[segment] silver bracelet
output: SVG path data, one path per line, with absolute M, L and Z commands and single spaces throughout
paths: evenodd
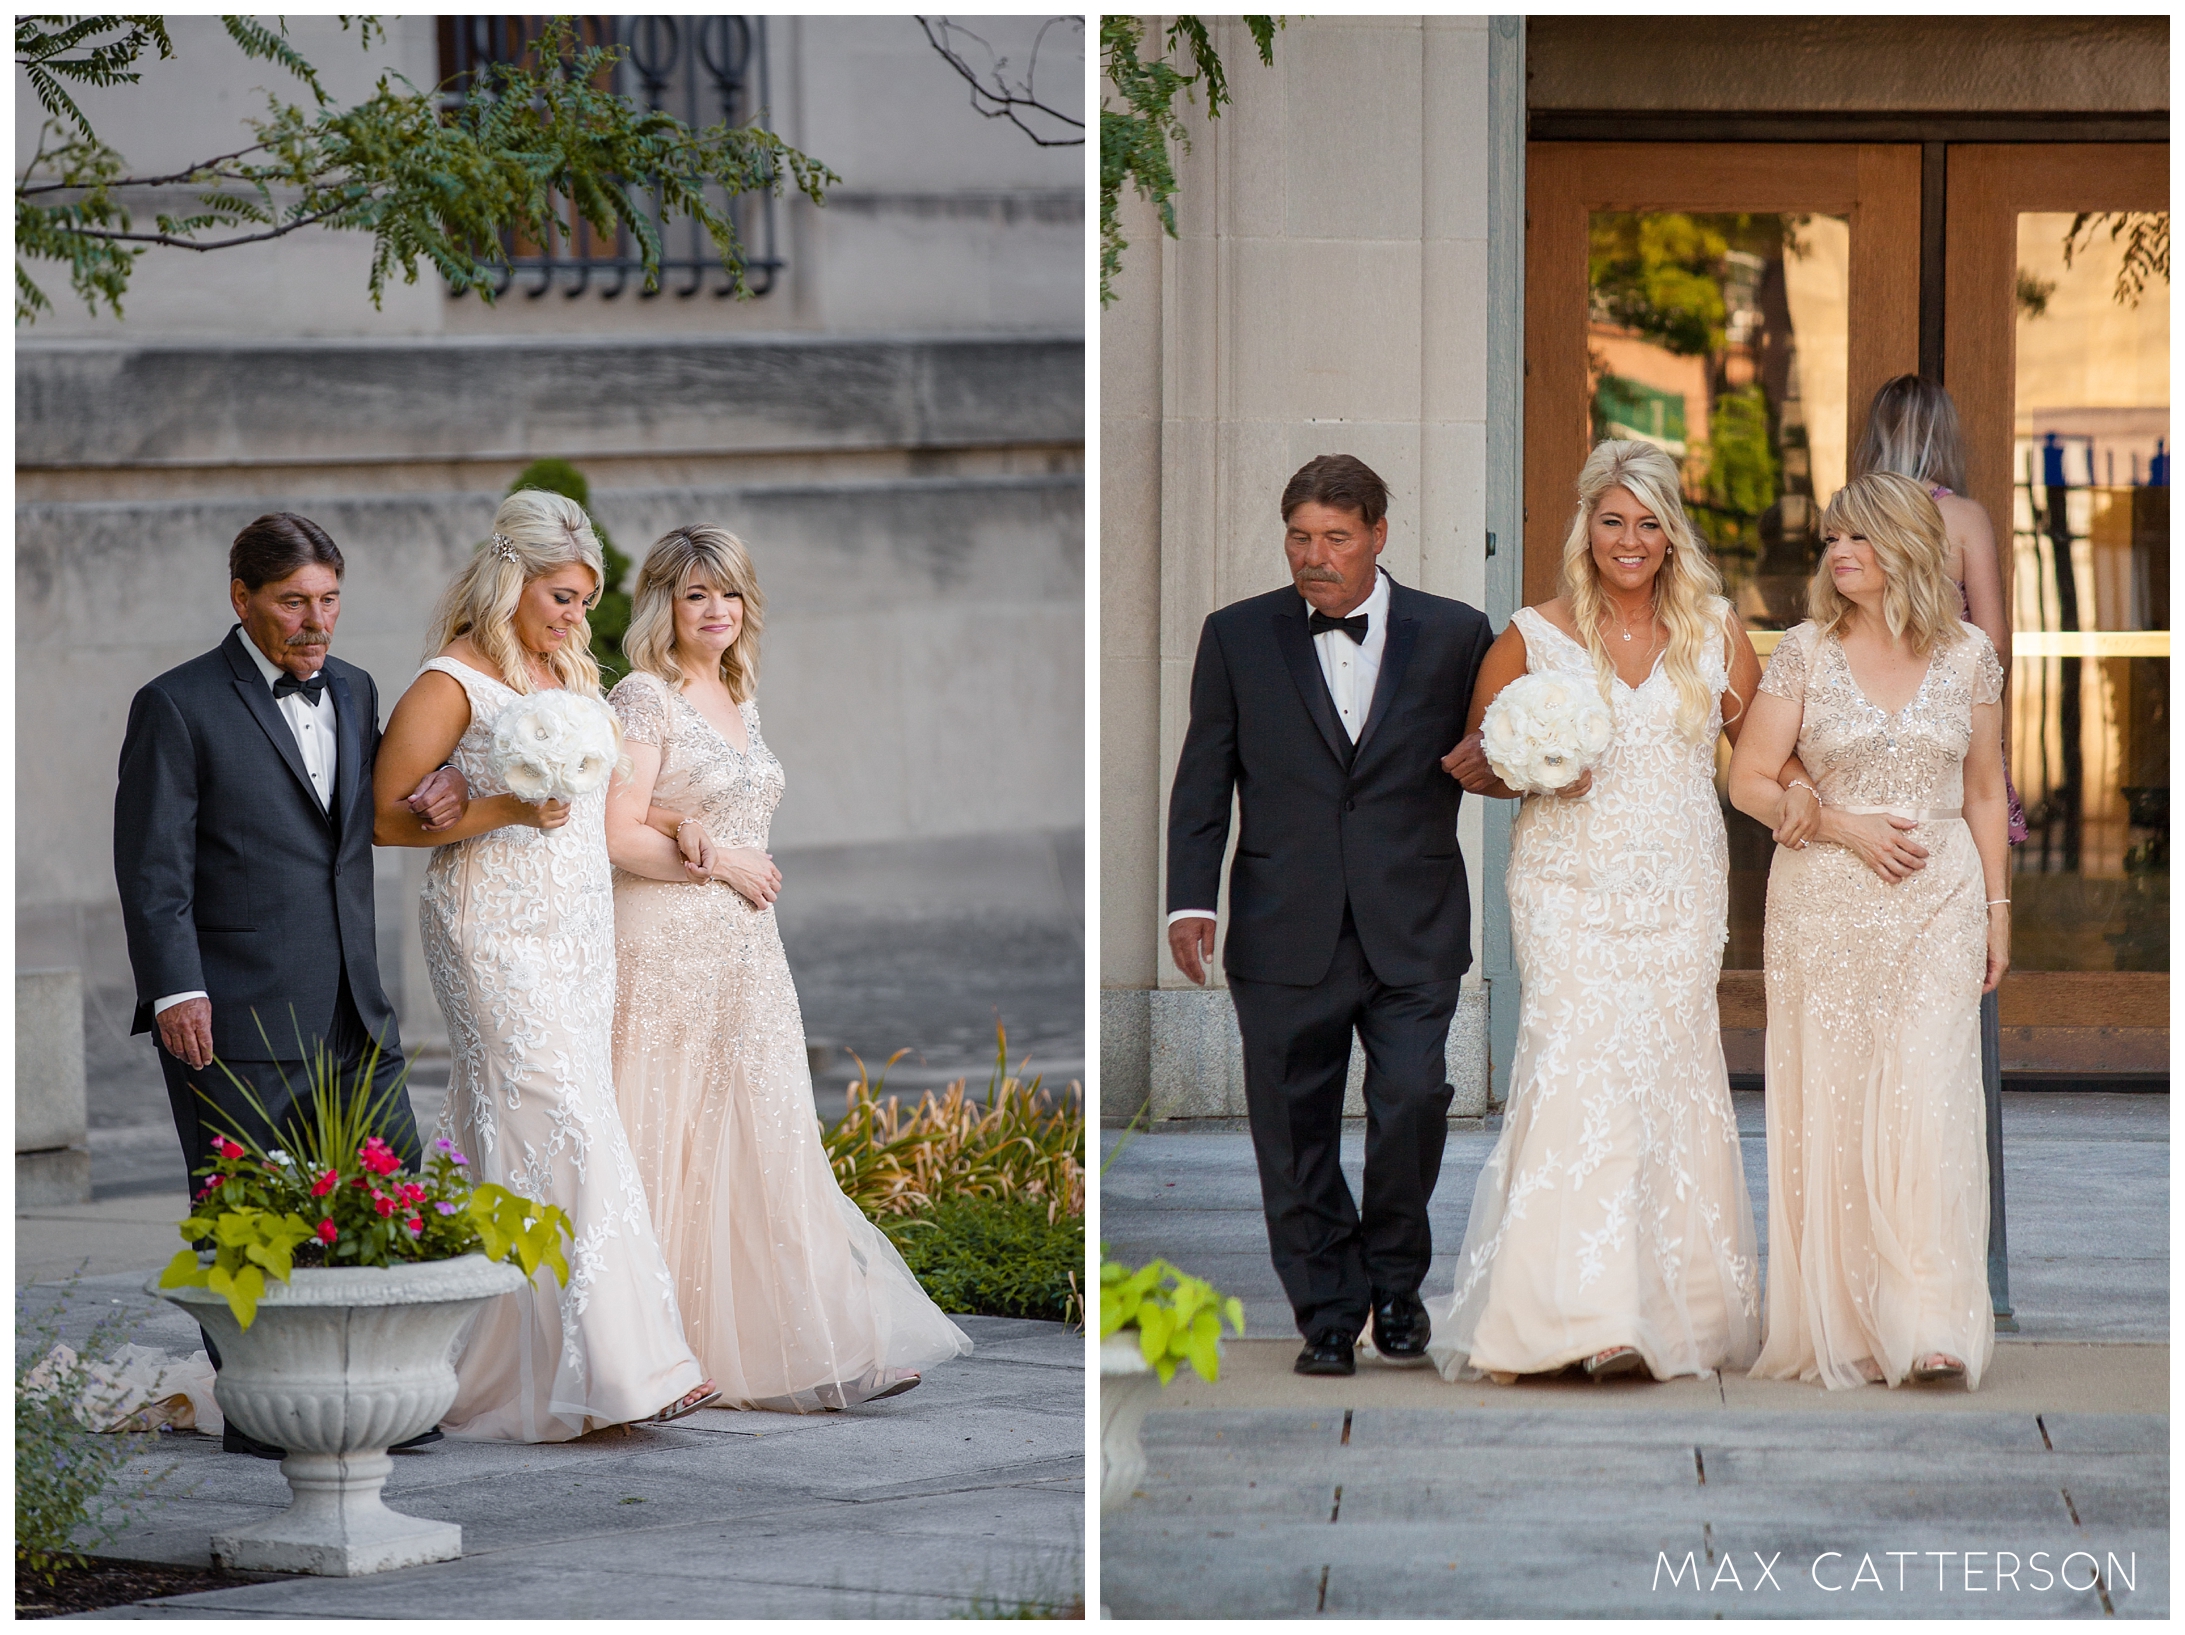
M 2007 897 L 2002 899 L 1998 899 L 1988 900 L 1986 906 L 2002 906 L 2010 904 L 2011 900 Z
M 1786 795 L 1790 789 L 1805 788 L 1814 795 L 1818 805 L 1826 805 L 1818 789 L 1803 780 L 1792 780 L 1785 788 Z

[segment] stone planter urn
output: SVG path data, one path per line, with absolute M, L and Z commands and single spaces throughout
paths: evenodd
M 1100 1506 L 1102 1515 L 1121 1510 L 1145 1476 L 1146 1465 L 1140 1435 L 1145 1416 L 1158 1399 L 1160 1386 L 1151 1365 L 1144 1360 L 1136 1329 L 1124 1329 L 1100 1342 L 1100 1394 L 1102 1467 Z
M 222 1359 L 214 1393 L 225 1415 L 251 1436 L 288 1451 L 280 1466 L 293 1494 L 289 1508 L 263 1522 L 211 1537 L 211 1554 L 216 1567 L 351 1577 L 460 1556 L 461 1526 L 403 1515 L 384 1506 L 380 1492 L 393 1467 L 388 1448 L 434 1427 L 452 1403 L 458 1386 L 450 1351 L 463 1325 L 485 1300 L 523 1287 L 522 1270 L 475 1255 L 388 1268 L 296 1268 L 287 1283 L 270 1280 L 248 1331 L 241 1328 L 224 1298 L 204 1288 L 160 1288 L 155 1277 L 145 1291 L 184 1307 L 213 1338 Z

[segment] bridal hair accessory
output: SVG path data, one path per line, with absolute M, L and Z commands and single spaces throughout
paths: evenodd
M 498 559 L 513 562 L 519 558 L 516 542 L 509 536 L 497 532 L 490 537 L 489 545 Z
M 1538 673 L 1521 676 L 1496 695 L 1482 722 L 1483 749 L 1489 765 L 1508 787 L 1520 793 L 1549 793 L 1565 788 L 1597 765 L 1613 738 L 1613 719 L 1596 692 L 1554 674 Z
M 487 770 L 521 800 L 534 804 L 550 800 L 569 801 L 600 788 L 620 761 L 613 716 L 604 702 L 559 688 L 518 698 L 503 710 L 494 725 Z

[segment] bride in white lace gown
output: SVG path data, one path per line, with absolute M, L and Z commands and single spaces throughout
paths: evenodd
M 614 992 L 612 902 L 603 818 L 607 791 L 535 807 L 517 799 L 487 769 L 494 722 L 519 693 L 503 678 L 517 675 L 526 693 L 562 686 L 598 695 L 598 670 L 588 654 L 584 611 L 600 582 L 600 554 L 582 509 L 560 496 L 524 490 L 496 513 L 494 538 L 448 591 L 427 648 L 439 648 L 392 714 L 375 773 L 378 843 L 434 845 L 420 911 L 428 971 L 449 1028 L 452 1057 L 448 1101 L 437 1133 L 466 1154 L 474 1177 L 564 1209 L 572 1223 L 567 1287 L 543 1266 L 528 1287 L 490 1302 L 467 1334 L 458 1361 L 459 1393 L 442 1426 L 457 1437 L 532 1442 L 568 1440 L 607 1425 L 688 1413 L 716 1394 L 684 1339 L 673 1289 L 613 1097 L 609 1042 Z M 472 792 L 465 815 L 452 828 L 426 833 L 398 794 L 419 782 L 406 769 L 452 761 Z
M 618 991 L 614 1035 L 615 1085 L 692 1345 L 731 1406 L 807 1412 L 895 1396 L 919 1383 L 919 1371 L 971 1350 L 971 1342 L 925 1292 L 892 1244 L 837 1187 L 816 1114 L 800 1009 L 771 903 L 781 880 L 766 851 L 771 817 L 784 789 L 784 772 L 762 737 L 754 695 L 761 602 L 747 553 L 732 534 L 704 525 L 674 530 L 653 546 L 639 575 L 626 649 L 635 668 L 613 691 L 634 770 L 610 801 Z M 694 881 L 674 841 L 643 821 L 654 802 L 687 820 L 662 820 L 712 872 Z
M 1452 1296 L 1434 1309 L 1430 1353 L 1446 1378 L 1511 1378 L 1580 1363 L 1596 1376 L 1645 1370 L 1660 1378 L 1748 1366 L 1759 1347 L 1759 1281 L 1754 1228 L 1719 1036 L 1717 982 L 1726 932 L 1728 848 L 1711 769 L 1727 712 L 1731 737 L 1759 678 L 1759 665 L 1681 508 L 1677 467 L 1651 444 L 1603 442 L 1579 477 L 1581 508 L 1564 548 L 1564 598 L 1518 612 L 1485 663 L 1474 693 L 1473 731 L 1495 693 L 1524 672 L 1561 672 L 1609 697 L 1615 738 L 1592 776 L 1557 794 L 1527 796 L 1513 825 L 1507 890 L 1523 999 L 1503 1130 L 1477 1184 Z M 1469 738 L 1449 763 L 1470 790 L 1509 797 Z

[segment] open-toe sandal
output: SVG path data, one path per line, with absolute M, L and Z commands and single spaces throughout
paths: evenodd
M 1645 1371 L 1644 1359 L 1635 1347 L 1619 1346 L 1604 1351 L 1584 1360 L 1582 1366 L 1585 1373 L 1595 1381 Z
M 700 1410 L 719 1399 L 721 1394 L 710 1378 L 675 1402 L 638 1422 L 652 1425 L 667 1424 Z

